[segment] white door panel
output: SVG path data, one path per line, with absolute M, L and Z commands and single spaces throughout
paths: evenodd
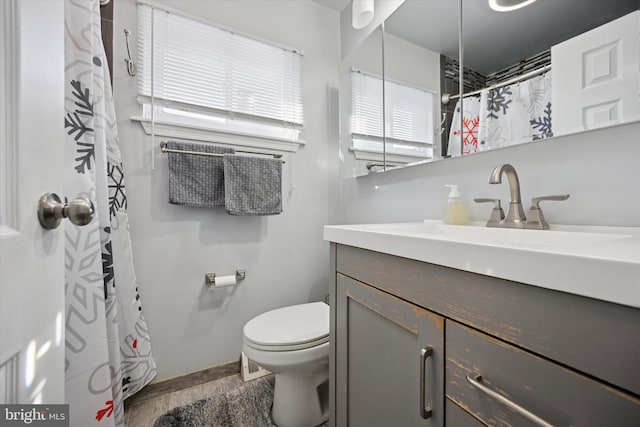
M 64 403 L 64 228 L 46 231 L 40 226 L 37 216 L 38 199 L 45 192 L 55 192 L 64 197 L 62 170 L 64 151 L 64 9 L 62 0 L 1 0 L 0 5 L 0 109 L 2 129 L 0 133 L 0 192 L 0 321 L 0 403 Z
M 553 84 L 552 107 L 552 121 L 555 134 L 574 132 L 640 119 L 640 11 L 637 11 L 552 47 L 552 80 Z

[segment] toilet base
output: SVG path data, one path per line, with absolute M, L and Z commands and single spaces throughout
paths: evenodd
M 327 421 L 329 416 L 328 393 L 328 371 L 317 374 L 306 375 L 282 373 L 275 376 L 274 401 L 272 411 L 273 422 L 279 427 L 315 427 Z

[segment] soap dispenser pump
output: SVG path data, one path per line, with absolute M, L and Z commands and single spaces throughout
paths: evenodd
M 461 196 L 458 185 L 445 185 L 445 187 L 451 188 L 448 201 L 443 220 L 444 224 L 457 225 L 466 225 L 469 221 L 469 216 L 467 207 Z

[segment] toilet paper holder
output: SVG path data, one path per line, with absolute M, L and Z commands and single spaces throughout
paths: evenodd
M 206 273 L 205 276 L 205 283 L 210 285 L 214 285 L 215 287 L 216 281 L 216 273 Z M 244 280 L 245 278 L 245 274 L 246 274 L 245 270 L 236 270 L 235 273 L 235 280 L 237 281 Z M 223 277 L 227 277 L 225 276 L 220 276 Z

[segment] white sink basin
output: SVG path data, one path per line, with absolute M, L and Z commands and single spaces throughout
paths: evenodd
M 488 228 L 480 223 L 469 226 L 459 226 L 445 225 L 438 221 L 425 221 L 420 223 L 325 226 L 324 233 L 325 240 L 478 273 L 640 308 L 640 229 L 631 227 L 551 226 L 551 230 L 531 230 Z
M 427 221 L 422 223 L 365 225 L 361 227 L 372 232 L 387 233 L 417 237 L 452 240 L 487 245 L 493 245 L 528 248 L 544 250 L 550 248 L 559 248 L 624 239 L 633 236 L 625 233 L 626 229 L 616 228 L 617 233 L 597 231 L 586 232 L 587 228 L 575 226 L 572 231 L 562 230 L 540 230 L 491 228 L 477 225 L 465 226 L 446 225 L 436 221 Z

